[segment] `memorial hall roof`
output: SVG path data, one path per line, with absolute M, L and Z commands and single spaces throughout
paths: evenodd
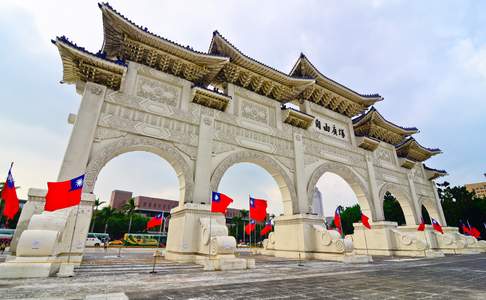
M 444 170 L 440 170 L 431 168 L 423 164 L 423 166 L 429 180 L 432 180 L 437 178 L 439 177 L 446 176 L 449 174 Z
M 104 85 L 115 90 L 119 89 L 123 75 L 126 70 L 127 66 L 123 60 L 112 60 L 107 58 L 105 53 L 99 52 L 96 54 L 92 53 L 70 41 L 64 36 L 60 36 L 51 42 L 57 46 L 63 65 L 63 83 L 75 83 L 79 81 L 87 82 L 88 81 Z
M 424 147 L 417 142 L 412 136 L 403 142 L 395 146 L 398 157 L 401 157 L 416 161 L 422 162 L 428 159 L 432 156 L 441 153 L 441 150 L 436 148 L 428 148 Z
M 405 127 L 399 126 L 387 120 L 377 111 L 375 107 L 371 107 L 368 111 L 353 119 L 353 125 L 356 136 L 365 136 L 374 138 L 395 145 L 402 143 L 405 139 L 407 137 L 419 131 L 416 127 Z

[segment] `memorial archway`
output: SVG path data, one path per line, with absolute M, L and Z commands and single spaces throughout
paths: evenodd
M 212 173 L 210 185 L 212 191 L 217 190 L 223 176 L 229 168 L 239 163 L 252 163 L 264 169 L 273 177 L 279 188 L 281 195 L 283 207 L 283 215 L 292 215 L 297 209 L 297 200 L 293 182 L 285 169 L 274 159 L 262 153 L 251 151 L 239 151 L 228 155 L 218 164 Z
M 324 163 L 314 169 L 308 183 L 307 188 L 308 204 L 311 208 L 313 201 L 313 190 L 321 177 L 328 172 L 337 175 L 346 182 L 354 193 L 361 208 L 362 212 L 368 216 L 373 220 L 375 217 L 373 206 L 369 199 L 370 199 L 368 190 L 365 181 L 351 168 L 344 165 L 333 163 Z M 324 193 L 326 191 L 320 191 Z
M 399 204 L 404 216 L 406 225 L 413 225 L 418 224 L 418 219 L 416 214 L 414 211 L 412 201 L 408 195 L 407 191 L 403 188 L 398 185 L 390 183 L 386 183 L 381 187 L 379 195 L 380 203 L 380 208 L 378 208 L 383 210 L 384 201 L 385 197 L 385 193 L 389 192 L 391 194 L 395 197 Z

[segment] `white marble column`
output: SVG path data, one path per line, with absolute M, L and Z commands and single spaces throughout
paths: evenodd
M 213 132 L 213 126 L 214 120 L 209 116 L 201 115 L 198 140 L 197 156 L 196 156 L 194 180 L 194 203 L 208 203 L 210 199 L 210 182 L 212 166 L 212 154 Z
M 81 175 L 85 172 L 91 150 L 94 137 L 104 98 L 106 91 L 106 87 L 98 84 L 87 82 L 77 116 L 64 157 L 58 177 L 58 181 L 64 181 Z
M 371 152 L 366 154 L 366 162 L 369 180 L 369 187 L 371 200 L 373 204 L 373 208 L 369 208 L 374 210 L 374 215 L 373 222 L 380 221 L 384 221 L 384 213 L 381 200 L 379 197 L 379 193 L 377 185 L 375 171 L 372 157 L 373 153 Z
M 293 214 L 302 213 L 309 213 L 310 206 L 306 188 L 305 175 L 304 150 L 303 138 L 301 134 L 296 133 L 294 136 L 294 142 L 295 166 L 294 181 L 298 204 L 297 207 L 298 211 L 293 211 Z
M 412 206 L 415 211 L 415 215 L 414 220 L 415 218 L 415 223 L 418 224 L 420 219 L 421 213 L 421 207 L 419 207 L 419 199 L 418 199 L 415 187 L 415 183 L 414 185 L 412 174 L 408 173 L 410 174 L 407 174 L 407 178 L 409 185 L 411 195 L 412 205 Z M 415 225 L 413 224 L 406 224 L 409 225 Z

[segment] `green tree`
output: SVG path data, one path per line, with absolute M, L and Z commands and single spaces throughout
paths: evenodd
M 354 230 L 353 223 L 358 223 L 361 219 L 361 210 L 359 204 L 357 204 L 351 207 L 349 207 L 344 208 L 344 209 L 341 213 L 341 219 L 342 227 L 344 235 L 350 234 L 354 234 Z
M 440 198 L 446 221 L 449 226 L 459 226 L 460 221 L 467 222 L 481 231 L 481 236 L 484 240 L 486 236 L 486 231 L 483 224 L 486 222 L 486 197 L 478 197 L 475 193 L 467 191 L 466 186 L 451 186 L 446 180 L 445 182 L 437 184 L 438 188 L 437 190 Z
M 104 207 L 100 212 L 100 216 L 103 221 L 104 225 L 104 233 L 107 233 L 109 222 L 112 217 L 113 219 L 113 217 L 117 211 L 113 208 L 109 206 L 108 207 Z
M 92 224 L 91 228 L 91 232 L 94 232 L 94 228 L 99 206 L 100 206 L 106 202 L 104 201 L 100 201 L 100 200 L 98 197 L 94 202 L 93 206 L 94 208 Z
M 404 215 L 400 205 L 398 201 L 391 193 L 387 192 L 386 192 L 384 196 L 384 201 L 383 205 L 385 220 L 388 221 L 393 221 L 398 223 L 398 225 L 403 225 L 406 223 Z
M 131 232 L 132 222 L 133 215 L 136 209 L 135 199 L 134 198 L 130 198 L 127 202 L 122 208 L 124 212 L 129 218 L 128 233 L 130 233 Z

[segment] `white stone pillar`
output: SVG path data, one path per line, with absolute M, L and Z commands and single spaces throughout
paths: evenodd
M 233 84 L 229 83 L 228 82 L 225 88 L 225 92 L 229 97 L 230 95 L 231 99 L 226 109 L 226 112 L 230 114 L 235 115 L 237 102 L 235 91 L 235 87 Z
M 106 87 L 98 84 L 88 82 L 85 87 L 79 110 L 73 128 L 60 171 L 58 175 L 58 181 L 62 181 L 77 177 L 85 172 L 91 150 L 94 137 L 104 98 L 106 91 Z
M 209 116 L 201 115 L 199 131 L 197 153 L 195 165 L 194 184 L 194 194 L 193 199 L 194 203 L 208 203 L 210 199 L 210 181 L 212 166 L 212 154 L 213 132 L 213 126 L 214 120 Z
M 293 211 L 293 215 L 300 213 L 310 213 L 310 206 L 308 201 L 308 197 L 306 188 L 305 175 L 304 150 L 303 138 L 301 134 L 295 133 L 294 136 L 294 144 L 295 166 L 294 181 L 298 204 L 297 207 L 298 211 Z
M 384 221 L 384 212 L 381 204 L 382 202 L 379 197 L 379 193 L 377 185 L 375 171 L 372 156 L 372 152 L 366 153 L 366 162 L 369 180 L 369 185 L 370 195 L 373 205 L 374 213 L 374 218 L 372 217 L 374 222 L 379 221 Z
M 411 196 L 413 208 L 415 211 L 415 223 L 418 224 L 419 222 L 419 218 L 421 215 L 421 207 L 419 207 L 419 199 L 418 199 L 415 187 L 413 180 L 412 174 L 410 172 L 408 175 L 407 173 L 407 178 L 409 185 Z M 406 224 L 409 225 L 415 225 L 413 224 Z

